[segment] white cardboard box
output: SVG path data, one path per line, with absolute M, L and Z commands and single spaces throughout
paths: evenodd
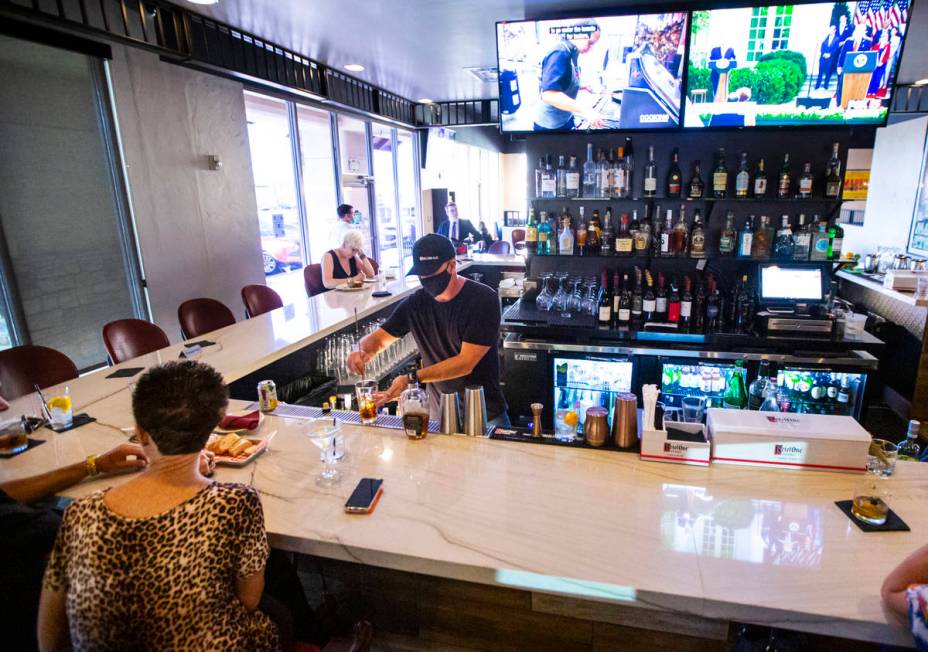
M 835 416 L 786 413 L 710 408 L 707 417 L 708 432 L 712 445 L 712 462 L 722 464 L 736 464 L 777 468 L 842 471 L 865 471 L 871 435 L 855 420 L 847 416 Z
M 649 461 L 704 466 L 708 466 L 710 462 L 710 445 L 709 441 L 701 442 L 685 441 L 668 439 L 666 430 L 644 430 L 642 436 L 640 444 L 640 458 Z M 693 426 L 697 424 L 673 424 L 679 427 Z

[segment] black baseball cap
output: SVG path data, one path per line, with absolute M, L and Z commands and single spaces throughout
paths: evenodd
M 455 258 L 455 247 L 449 238 L 438 234 L 432 233 L 419 238 L 413 246 L 413 258 L 414 264 L 406 275 L 429 276 L 437 272 L 438 268 L 444 263 Z

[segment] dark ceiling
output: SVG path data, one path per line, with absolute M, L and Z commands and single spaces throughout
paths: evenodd
M 220 0 L 219 5 L 191 7 L 213 17 L 288 47 L 338 69 L 349 63 L 358 63 L 366 67 L 364 72 L 351 74 L 413 100 L 428 98 L 435 100 L 488 98 L 497 96 L 496 84 L 482 83 L 464 68 L 496 65 L 495 22 L 608 8 L 613 10 L 624 5 L 649 5 L 643 0 L 332 0 Z M 907 83 L 928 76 L 928 11 L 915 5 L 910 36 L 907 40 L 899 80 Z

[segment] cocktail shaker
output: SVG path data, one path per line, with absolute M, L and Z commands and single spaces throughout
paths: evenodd
M 638 442 L 638 429 L 637 396 L 633 393 L 621 393 L 616 396 L 613 414 L 612 435 L 616 446 L 625 449 L 634 447 Z
M 455 434 L 460 432 L 460 407 L 459 398 L 457 393 L 440 393 L 440 432 L 443 434 Z
M 608 413 L 605 408 L 598 406 L 593 406 L 587 409 L 583 430 L 586 443 L 595 447 L 600 447 L 606 444 L 609 438 Z
M 471 436 L 486 436 L 486 431 L 487 419 L 484 388 L 478 385 L 470 385 L 465 388 L 464 415 L 464 434 Z

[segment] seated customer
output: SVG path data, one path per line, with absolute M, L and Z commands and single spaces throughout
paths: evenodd
M 39 609 L 38 636 L 41 650 L 58 650 L 70 646 L 76 649 L 191 649 L 214 650 L 236 649 L 277 650 L 278 633 L 270 618 L 256 609 L 262 594 L 268 549 L 261 504 L 256 489 L 240 484 L 211 482 L 199 472 L 200 452 L 227 407 L 227 391 L 220 374 L 206 364 L 185 360 L 152 368 L 139 379 L 132 400 L 137 436 L 149 461 L 146 471 L 124 484 L 88 495 L 67 508 L 46 570 Z
M 330 250 L 323 256 L 322 268 L 323 283 L 327 289 L 331 289 L 349 280 L 360 282 L 367 278 L 373 278 L 375 274 L 371 262 L 363 251 L 364 241 L 360 231 L 348 231 L 344 236 L 341 247 Z
M 917 650 L 928 650 L 928 544 L 918 549 L 891 571 L 884 581 L 881 590 L 883 600 L 892 611 L 908 621 Z

